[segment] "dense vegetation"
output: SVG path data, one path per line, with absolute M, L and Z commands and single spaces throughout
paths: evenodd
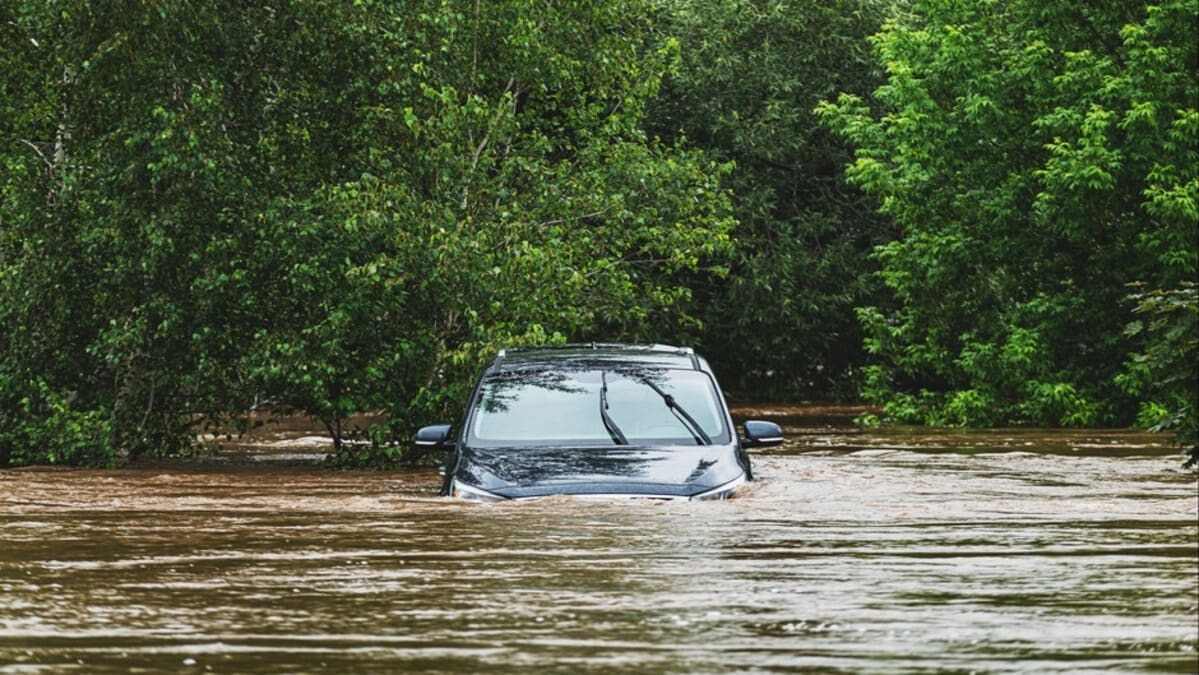
M 140 454 L 185 451 L 204 427 L 238 428 L 243 413 L 261 406 L 306 413 L 326 424 L 345 463 L 385 464 L 397 458 L 414 426 L 452 413 L 480 362 L 501 345 L 587 339 L 694 342 L 737 387 L 764 396 L 867 396 L 895 420 L 947 424 L 1152 425 L 1179 427 L 1195 445 L 1197 205 L 1199 201 L 1199 0 L 1047 6 L 1032 2 L 665 0 L 301 2 L 234 7 L 217 1 L 61 4 L 0 0 L 0 465 L 46 462 L 109 465 Z M 351 413 L 386 412 L 386 427 L 346 429 Z
M 426 2 L 301 3 L 233 8 L 222 2 L 21 4 L 3 20 L 5 81 L 0 325 L 6 326 L 0 370 L 0 462 L 48 461 L 106 463 L 121 455 L 184 449 L 200 425 L 263 404 L 302 411 L 324 422 L 340 445 L 345 418 L 357 411 L 384 410 L 396 427 L 369 431 L 376 442 L 406 437 L 415 420 L 446 412 L 461 396 L 480 359 L 500 345 L 596 335 L 642 335 L 649 324 L 665 335 L 682 320 L 688 290 L 674 279 L 716 268 L 729 249 L 730 205 L 720 168 L 698 152 L 647 138 L 641 120 L 677 47 L 648 28 L 648 10 L 625 2 Z M 392 448 L 363 450 L 362 461 L 386 461 Z
M 826 121 L 854 143 L 856 158 L 848 177 L 880 200 L 881 212 L 899 224 L 902 234 L 875 253 L 894 303 L 860 308 L 871 356 L 864 393 L 896 420 L 940 424 L 1151 425 L 1194 416 L 1195 344 L 1168 332 L 1127 329 L 1135 302 L 1128 284 L 1141 284 L 1147 293 L 1187 295 L 1184 284 L 1196 278 L 1199 181 L 1199 1 L 1181 0 L 1151 4 L 1116 2 L 1048 4 L 1031 0 L 999 3 L 916 1 L 887 23 L 872 41 L 888 78 L 869 101 L 849 94 L 820 107 Z M 1170 387 L 1152 373 L 1168 352 L 1188 376 Z M 1194 326 L 1193 287 L 1190 309 L 1177 316 Z
M 726 385 L 755 395 L 787 398 L 843 396 L 856 397 L 863 335 L 853 308 L 877 300 L 880 288 L 868 253 L 894 236 L 889 220 L 878 217 L 870 200 L 845 182 L 843 167 L 852 160 L 847 144 L 819 124 L 815 110 L 820 101 L 848 91 L 864 97 L 881 83 L 880 71 L 871 60 L 867 39 L 883 21 L 883 3 L 871 1 L 769 3 L 758 0 L 662 0 L 664 30 L 678 38 L 683 46 L 679 65 L 667 79 L 648 119 L 656 135 L 668 138 L 682 136 L 714 158 L 734 163 L 727 183 L 734 192 L 735 242 L 729 277 L 692 280 L 702 326 L 692 341 L 725 372 Z

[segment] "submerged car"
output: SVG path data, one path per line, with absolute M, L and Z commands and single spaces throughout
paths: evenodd
M 419 447 L 449 451 L 441 494 L 477 500 L 528 499 L 558 494 L 696 500 L 728 498 L 753 476 L 747 448 L 777 445 L 784 440 L 777 424 L 763 421 L 746 421 L 743 436 L 738 436 L 723 395 L 707 362 L 691 349 L 657 345 L 589 344 L 503 350 L 480 376 L 459 425 L 440 424 L 421 428 L 415 442 Z

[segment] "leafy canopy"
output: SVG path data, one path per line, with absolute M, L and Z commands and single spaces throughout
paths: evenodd
M 651 140 L 642 130 L 645 109 L 677 50 L 653 31 L 647 6 L 636 2 L 452 2 L 437 0 L 235 6 L 203 0 L 189 3 L 6 3 L 0 64 L 6 72 L 0 106 L 0 324 L 13 328 L 0 335 L 0 463 L 59 462 L 106 464 L 131 454 L 187 450 L 201 423 L 229 425 L 225 415 L 266 405 L 310 414 L 326 423 L 346 462 L 383 463 L 393 459 L 414 425 L 454 410 L 478 361 L 498 345 L 603 335 L 635 337 L 684 319 L 679 309 L 689 293 L 675 278 L 727 255 L 731 220 L 720 168 L 695 152 Z M 344 420 L 362 410 L 387 412 L 390 426 L 355 432 Z M 356 437 L 374 444 L 341 444 Z
M 849 94 L 819 106 L 822 120 L 857 146 L 849 178 L 881 201 L 881 211 L 900 225 L 903 235 L 874 252 L 895 304 L 867 306 L 859 311 L 873 358 L 865 394 L 896 420 L 977 425 L 1016 423 L 1051 425 L 1123 424 L 1133 421 L 1141 407 L 1157 405 L 1146 389 L 1116 386 L 1131 353 L 1142 352 L 1144 335 L 1124 333 L 1132 308 L 1125 284 L 1136 282 L 1167 291 L 1196 278 L 1199 179 L 1199 44 L 1195 34 L 1199 2 L 1187 0 L 1140 3 L 949 2 L 920 0 L 905 4 L 873 39 L 876 57 L 888 74 L 871 101 Z
M 679 40 L 681 58 L 649 112 L 650 127 L 664 138 L 683 137 L 716 159 L 735 164 L 727 182 L 734 194 L 735 248 L 728 277 L 692 279 L 703 323 L 695 340 L 733 388 L 761 397 L 856 395 L 854 373 L 862 358 L 862 335 L 852 307 L 876 300 L 880 284 L 873 276 L 872 247 L 890 238 L 889 226 L 858 188 L 847 185 L 841 168 L 850 158 L 847 142 L 820 126 L 813 110 L 820 100 L 842 91 L 866 95 L 879 84 L 879 73 L 871 58 L 867 37 L 881 26 L 884 4 L 876 0 L 844 0 L 828 3 L 744 0 L 659 0 L 658 9 L 661 29 Z

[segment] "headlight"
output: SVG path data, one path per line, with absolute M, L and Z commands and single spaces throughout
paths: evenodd
M 464 484 L 455 479 L 452 483 L 450 494 L 454 497 L 468 500 L 485 501 L 496 501 L 505 500 L 506 498 L 491 492 L 475 487 Z
M 742 475 L 732 481 L 706 491 L 694 495 L 690 498 L 692 501 L 709 500 L 721 500 L 729 498 L 739 487 L 745 483 L 745 477 L 743 473 Z

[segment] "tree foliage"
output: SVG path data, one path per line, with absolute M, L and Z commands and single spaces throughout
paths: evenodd
M 604 335 L 636 337 L 654 325 L 677 323 L 687 291 L 672 280 L 728 254 L 730 219 L 719 166 L 683 148 L 654 141 L 641 130 L 646 107 L 675 53 L 652 29 L 646 7 L 630 2 L 322 2 L 243 6 L 199 0 L 183 3 L 5 3 L 0 14 L 4 76 L 0 116 L 0 326 L 0 463 L 61 462 L 104 464 L 138 453 L 184 451 L 202 424 L 231 423 L 225 415 L 268 403 L 322 419 L 348 462 L 386 463 L 418 420 L 452 411 L 481 355 L 502 344 Z M 374 409 L 386 412 L 393 426 L 366 430 L 371 446 L 345 445 L 347 416 Z
M 813 111 L 819 101 L 842 91 L 865 95 L 879 84 L 879 71 L 872 61 L 866 38 L 881 26 L 884 4 L 876 0 L 841 0 L 830 3 L 746 0 L 659 1 L 661 29 L 679 40 L 682 60 L 666 80 L 649 116 L 653 130 L 665 137 L 682 137 L 714 158 L 736 165 L 728 181 L 734 195 L 736 251 L 727 278 L 694 280 L 702 326 L 696 342 L 736 389 L 761 397 L 856 395 L 853 370 L 862 360 L 862 335 L 852 308 L 876 299 L 878 288 L 868 251 L 890 238 L 889 226 L 860 191 L 845 183 L 842 166 L 851 158 L 846 142 L 820 126 Z
M 1134 3 L 947 2 L 918 0 L 904 5 L 873 39 L 876 54 L 888 77 L 871 101 L 849 94 L 819 108 L 825 122 L 856 145 L 850 178 L 881 201 L 881 210 L 902 228 L 902 236 L 877 250 L 882 276 L 896 303 L 859 310 L 876 363 L 869 369 L 866 395 L 896 420 L 973 425 L 1024 423 L 1051 425 L 1127 424 L 1142 405 L 1154 405 L 1147 390 L 1117 386 L 1131 353 L 1144 353 L 1144 335 L 1123 331 L 1132 310 L 1125 285 L 1135 281 L 1165 293 L 1196 277 L 1199 174 L 1199 42 L 1195 35 L 1199 4 L 1193 0 Z
M 1141 405 L 1138 417 L 1139 426 L 1153 430 L 1174 430 L 1187 461 L 1184 466 L 1199 471 L 1199 388 L 1196 381 L 1196 365 L 1199 358 L 1199 286 L 1192 282 L 1183 282 L 1179 289 L 1139 291 L 1130 296 L 1137 303 L 1134 311 L 1138 318 L 1127 325 L 1125 331 L 1129 337 L 1144 337 L 1143 351 L 1132 354 L 1126 365 L 1126 372 L 1117 378 L 1117 383 L 1131 394 L 1147 401 Z
M 752 0 L 320 1 L 237 5 L 212 0 L 63 3 L 0 1 L 0 465 L 40 462 L 109 465 L 140 453 L 185 452 L 203 427 L 242 428 L 240 413 L 263 406 L 306 413 L 325 423 L 346 463 L 393 462 L 414 425 L 454 414 L 479 363 L 500 346 L 571 339 L 695 340 L 742 391 L 773 396 L 827 395 L 853 379 L 865 357 L 865 396 L 897 420 L 951 424 L 1174 425 L 1192 442 L 1194 418 L 1194 290 L 1199 212 L 1199 0 L 1069 3 L 845 0 L 821 4 Z M 350 414 L 380 410 L 390 422 L 372 429 L 346 429 Z

